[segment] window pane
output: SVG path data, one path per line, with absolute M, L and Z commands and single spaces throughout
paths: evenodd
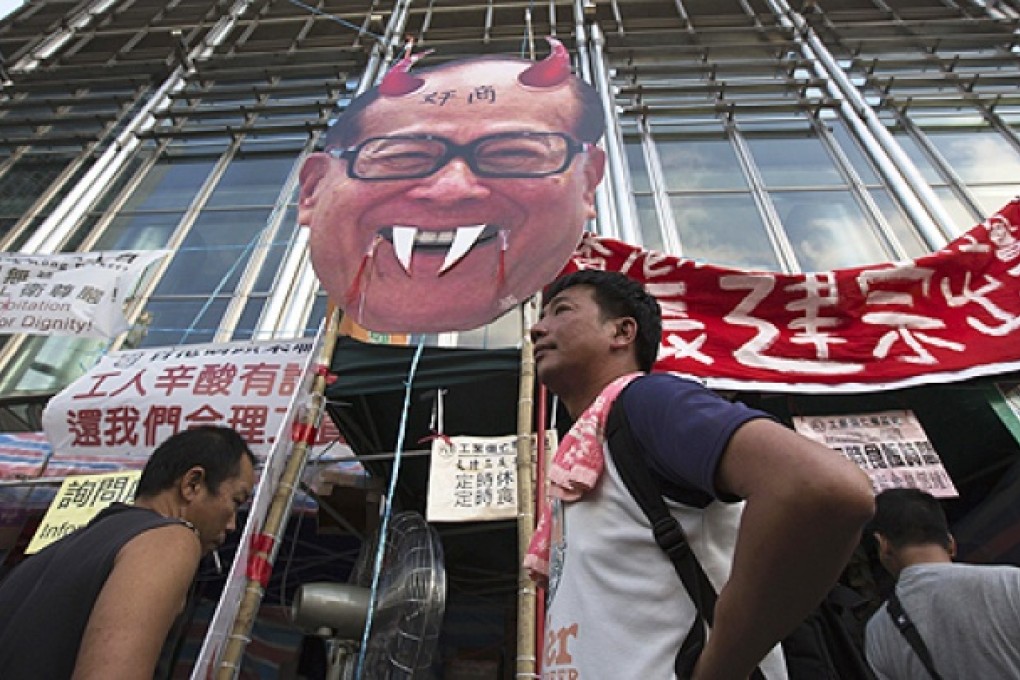
M 915 258 L 930 253 L 932 249 L 925 243 L 916 229 L 914 228 L 896 202 L 894 202 L 888 191 L 883 189 L 871 191 L 871 196 L 897 238 L 906 251 L 905 255 L 910 258 Z
M 295 162 L 295 155 L 272 157 L 237 158 L 231 162 L 206 205 L 213 207 L 257 205 L 271 205 L 275 203 L 287 175 Z
M 990 187 L 980 187 L 972 189 L 972 194 L 979 204 L 982 209 L 984 219 L 995 213 L 1004 207 L 1015 197 L 1020 193 L 1020 186 L 1014 185 L 1012 186 Z
M 314 336 L 317 332 L 326 313 L 328 299 L 325 293 L 321 291 L 317 294 L 307 321 L 304 336 Z
M 62 388 L 85 373 L 100 357 L 107 344 L 105 340 L 79 339 L 68 336 L 34 336 L 27 339 L 12 363 L 7 366 L 0 381 L 0 389 L 5 393 L 20 391 L 52 391 Z
M 199 216 L 160 282 L 155 295 L 209 294 L 215 291 L 226 292 L 233 291 L 252 252 L 248 245 L 265 226 L 270 211 L 264 209 L 240 211 L 205 211 Z
M 279 242 L 268 247 L 268 252 L 266 252 L 264 261 L 253 287 L 253 293 L 268 293 L 272 290 L 281 261 L 288 248 L 288 244 Z
M 917 144 L 913 139 L 904 133 L 895 133 L 895 138 L 906 154 L 915 165 L 925 180 L 932 184 L 944 184 L 945 180 L 940 175 L 932 165 L 928 157 Z
M 947 187 L 933 187 L 934 192 L 953 221 L 958 232 L 962 233 L 967 231 L 976 224 L 981 221 L 978 216 L 974 215 L 960 199 Z M 952 238 L 956 235 L 948 235 Z
M 631 186 L 632 190 L 636 192 L 646 192 L 651 190 L 649 178 L 643 149 L 639 139 L 635 137 L 629 137 L 625 139 L 624 147 L 630 172 Z
M 214 163 L 214 158 L 193 160 L 178 160 L 170 162 L 161 162 L 152 168 L 124 206 L 123 211 L 173 209 L 182 209 L 188 206 L 205 180 Z
M 151 315 L 151 322 L 145 336 L 139 344 L 140 347 L 152 347 L 182 344 L 193 344 L 211 342 L 227 306 L 227 300 L 222 298 L 211 302 L 203 314 L 202 311 L 207 303 L 207 299 L 163 300 L 151 300 L 145 308 Z
M 832 121 L 831 126 L 832 132 L 842 151 L 847 157 L 851 165 L 858 174 L 863 182 L 867 184 L 876 184 L 881 182 L 871 162 L 863 152 L 860 147 L 841 121 Z
M 964 182 L 971 183 L 1010 183 L 1020 190 L 1020 154 L 1004 139 L 995 131 L 926 131 L 929 139 Z
M 647 195 L 635 197 L 636 208 L 642 236 L 643 247 L 648 249 L 665 251 L 659 219 L 653 198 Z
M 41 194 L 48 189 L 50 185 L 70 161 L 70 159 L 57 156 L 26 156 L 15 163 L 0 179 L 0 239 L 18 221 Z
M 123 214 L 115 218 L 97 241 L 94 250 L 141 249 L 157 249 L 165 246 L 173 232 L 177 227 L 183 213 L 175 212 L 171 213 L 161 213 Z
M 265 297 L 249 297 L 247 302 L 233 333 L 232 340 L 248 340 L 252 339 L 254 335 L 254 331 L 266 302 Z
M 673 197 L 671 203 L 682 245 L 684 257 L 718 265 L 759 269 L 778 270 L 780 265 L 767 236 L 758 210 L 749 194 L 694 196 Z
M 747 141 L 767 187 L 788 187 L 842 186 L 846 183 L 835 166 L 833 160 L 819 139 L 813 137 L 750 137 Z
M 656 147 L 660 157 L 667 190 L 674 191 L 713 190 L 722 189 L 746 189 L 748 185 L 735 152 L 730 142 L 724 138 L 717 139 L 696 139 L 656 140 Z
M 849 192 L 784 192 L 771 195 L 801 268 L 806 271 L 827 271 L 833 269 L 887 261 L 890 257 L 882 246 L 860 207 Z

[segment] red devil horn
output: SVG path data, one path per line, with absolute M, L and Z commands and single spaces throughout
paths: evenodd
M 410 68 L 418 61 L 432 52 L 432 50 L 417 54 L 407 54 L 392 67 L 384 76 L 378 88 L 380 94 L 387 96 L 400 96 L 408 94 L 418 89 L 424 84 L 425 80 L 409 73 Z
M 571 76 L 571 70 L 568 52 L 561 42 L 551 37 L 545 37 L 550 46 L 552 52 L 542 61 L 531 65 L 518 76 L 518 80 L 522 85 L 541 88 L 546 88 L 558 85 Z

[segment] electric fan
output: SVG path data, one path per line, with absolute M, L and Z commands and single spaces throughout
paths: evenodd
M 434 677 L 431 669 L 445 607 L 446 583 L 442 549 L 438 534 L 418 512 L 402 512 L 393 516 L 390 521 L 378 585 L 376 603 L 366 650 L 361 680 L 425 680 Z M 306 583 L 297 590 L 291 609 L 293 622 L 298 626 L 326 638 L 329 655 L 329 680 L 354 680 L 358 654 L 368 616 L 372 574 L 379 537 L 377 533 L 372 541 L 365 541 L 349 583 Z

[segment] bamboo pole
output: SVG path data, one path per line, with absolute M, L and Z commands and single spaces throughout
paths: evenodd
M 534 378 L 534 364 L 533 345 L 530 338 L 529 327 L 532 314 L 528 313 L 537 305 L 537 295 L 522 307 L 522 324 L 523 328 L 517 428 L 517 481 L 518 503 L 518 588 L 516 678 L 536 678 L 536 586 L 522 565 L 535 528 L 534 508 L 535 504 L 534 475 L 534 464 L 532 452 L 532 433 Z
M 281 535 L 285 531 L 293 500 L 307 457 L 309 447 L 324 409 L 327 373 L 320 370 L 314 377 L 307 406 L 302 415 L 292 441 L 291 451 L 268 511 L 262 535 L 271 538 L 271 542 L 261 541 L 258 547 L 253 545 L 248 559 L 262 560 L 267 568 L 271 570 L 279 548 Z M 216 680 L 234 680 L 240 672 L 241 660 L 264 593 L 262 582 L 257 578 L 253 578 L 252 570 L 246 570 L 246 581 L 238 611 L 217 667 Z M 317 365 L 324 368 L 330 365 L 338 334 L 340 310 L 330 302 L 323 341 Z
M 540 513 L 546 501 L 546 482 L 548 470 L 548 464 L 551 459 L 550 448 L 546 446 L 547 438 L 546 422 L 547 418 L 546 405 L 547 395 L 545 386 L 540 383 L 538 387 L 537 432 L 537 437 L 535 490 L 533 507 L 536 513 Z M 536 612 L 535 616 L 536 626 L 535 644 L 539 655 L 536 666 L 536 675 L 541 676 L 542 668 L 545 661 L 542 655 L 544 648 L 545 624 L 545 604 L 546 588 L 536 585 Z

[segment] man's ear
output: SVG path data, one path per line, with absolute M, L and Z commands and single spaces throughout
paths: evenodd
M 197 465 L 190 468 L 181 478 L 179 486 L 182 495 L 185 499 L 190 500 L 196 496 L 205 482 L 205 471 L 203 467 Z
M 614 320 L 614 335 L 611 343 L 612 347 L 624 347 L 635 344 L 638 327 L 636 320 L 631 317 L 621 317 Z
M 586 219 L 592 219 L 596 216 L 595 203 L 595 192 L 604 175 L 606 158 L 603 150 L 593 144 L 587 151 L 584 165 L 585 187 L 583 195 L 587 212 Z
M 309 155 L 303 163 L 299 173 L 300 189 L 298 207 L 297 221 L 300 226 L 310 226 L 311 218 L 317 203 L 317 190 L 321 181 L 328 171 L 331 159 L 328 154 L 321 152 L 316 152 Z
M 957 544 L 955 538 L 952 534 L 949 534 L 949 543 L 947 552 L 951 558 L 955 558 L 957 553 Z

